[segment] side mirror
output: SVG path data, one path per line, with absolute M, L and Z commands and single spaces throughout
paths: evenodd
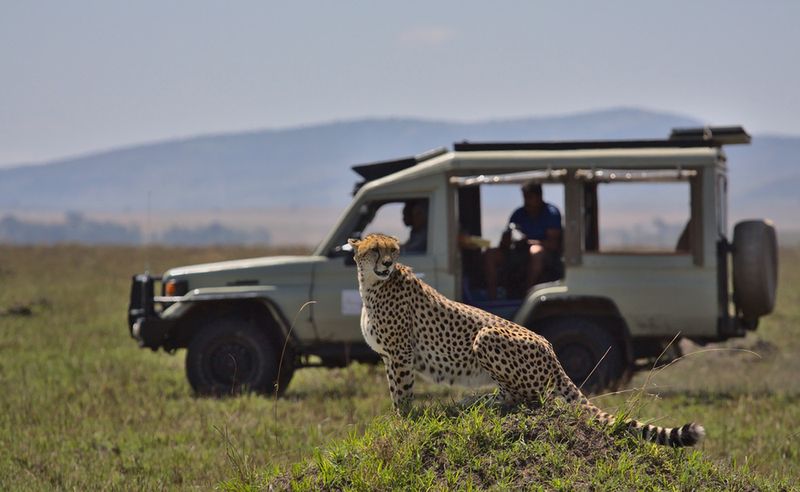
M 354 250 L 352 245 L 348 243 L 343 244 L 334 248 L 334 256 L 342 256 L 344 259 L 344 264 L 347 266 L 354 266 L 356 265 L 353 253 Z

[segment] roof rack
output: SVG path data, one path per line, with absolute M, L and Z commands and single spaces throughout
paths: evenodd
M 662 148 L 715 147 L 721 147 L 722 145 L 750 143 L 752 137 L 740 126 L 718 127 L 707 127 L 674 129 L 668 139 L 614 140 L 557 141 L 531 142 L 476 142 L 462 141 L 454 144 L 454 150 L 463 152 L 476 151 L 538 150 L 561 150 Z
M 448 152 L 447 147 L 438 147 L 413 156 L 392 160 L 375 162 L 353 166 L 352 169 L 365 179 L 360 182 L 356 183 L 353 195 L 366 183 L 414 166 L 420 163 Z
M 714 142 L 717 146 L 735 144 L 749 144 L 751 141 L 751 136 L 746 132 L 742 126 L 704 126 L 706 127 L 686 128 L 676 128 L 672 130 L 669 138 L 673 141 L 678 141 L 682 140 L 695 141 L 700 140 Z

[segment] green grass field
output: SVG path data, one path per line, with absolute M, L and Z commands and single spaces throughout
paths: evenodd
M 139 349 L 129 337 L 125 320 L 130 276 L 148 265 L 154 273 L 176 265 L 281 252 L 252 249 L 147 249 L 67 246 L 47 247 L 0 247 L 0 490 L 81 489 L 166 489 L 232 487 L 263 484 L 264 475 L 285 474 L 308 463 L 325 466 L 348 441 L 355 446 L 381 435 L 414 443 L 415 429 L 392 415 L 382 368 L 362 365 L 337 370 L 305 369 L 297 372 L 283 399 L 248 397 L 221 400 L 194 398 L 184 377 L 182 350 L 173 356 Z M 695 420 L 704 424 L 709 434 L 697 454 L 674 455 L 683 460 L 709 459 L 718 470 L 740 477 L 755 476 L 759 487 L 793 487 L 800 472 L 800 267 L 800 249 L 782 250 L 778 308 L 753 335 L 713 347 L 699 348 L 665 370 L 635 376 L 627 393 L 595 398 L 596 403 L 612 412 L 631 408 L 634 415 L 666 424 Z M 421 405 L 458 401 L 464 393 L 425 385 L 417 393 Z M 454 425 L 470 428 L 480 416 L 469 412 Z M 708 487 L 747 486 L 748 482 L 709 481 Z M 676 487 L 703 484 L 689 478 Z M 665 484 L 640 482 L 642 487 L 661 487 Z M 636 477 L 636 465 L 623 472 Z M 572 487 L 593 486 L 573 480 Z M 14 307 L 30 307 L 29 316 Z M 556 488 L 560 482 L 551 482 L 547 488 Z M 624 482 L 635 488 L 639 481 Z

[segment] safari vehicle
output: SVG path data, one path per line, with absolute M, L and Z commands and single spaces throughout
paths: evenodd
M 185 346 L 187 377 L 197 394 L 223 394 L 242 391 L 283 392 L 295 369 L 314 365 L 343 366 L 352 361 L 377 362 L 378 358 L 363 341 L 359 324 L 361 307 L 355 266 L 346 240 L 376 231 L 404 236 L 400 210 L 410 200 L 427 204 L 427 243 L 423 251 L 401 255 L 401 260 L 447 297 L 502 315 L 548 338 L 570 377 L 590 391 L 619 385 L 633 370 L 668 356 L 670 342 L 682 338 L 703 344 L 746 335 L 774 307 L 777 277 L 776 232 L 768 220 L 750 220 L 738 223 L 730 236 L 727 220 L 727 163 L 723 145 L 749 143 L 750 137 L 740 126 L 674 130 L 666 140 L 462 143 L 409 158 L 353 167 L 362 178 L 348 207 L 311 256 L 268 257 L 173 268 L 157 278 L 146 273 L 133 277 L 129 313 L 130 332 L 140 346 L 172 353 Z M 519 183 L 538 180 L 563 208 L 563 266 L 552 281 L 529 288 L 514 286 L 513 271 L 504 276 L 500 297 L 490 300 L 485 293 L 481 246 L 492 243 L 490 197 L 509 196 L 519 206 Z M 636 238 L 614 242 L 614 223 L 631 223 L 646 205 L 665 200 L 667 219 L 655 224 L 673 232 L 673 238 L 651 244 Z M 627 203 L 615 203 L 631 185 L 640 187 Z M 499 219 L 501 231 L 510 208 Z

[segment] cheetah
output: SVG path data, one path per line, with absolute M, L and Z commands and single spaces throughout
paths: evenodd
M 450 300 L 417 277 L 410 268 L 397 262 L 400 245 L 395 237 L 371 233 L 362 240 L 350 239 L 358 271 L 359 290 L 363 303 L 361 315 L 361 329 L 366 343 L 384 359 L 393 407 L 402 415 L 410 409 L 416 373 L 437 383 L 471 386 L 495 383 L 499 388 L 499 397 L 507 404 L 534 403 L 551 394 L 583 408 L 590 416 L 607 425 L 612 425 L 616 418 L 593 405 L 569 378 L 561 366 L 550 343 L 546 339 L 519 325 L 477 308 Z M 625 422 L 626 429 L 645 440 L 674 447 L 693 446 L 703 438 L 705 431 L 701 425 L 693 423 L 674 428 L 661 427 L 630 420 Z

